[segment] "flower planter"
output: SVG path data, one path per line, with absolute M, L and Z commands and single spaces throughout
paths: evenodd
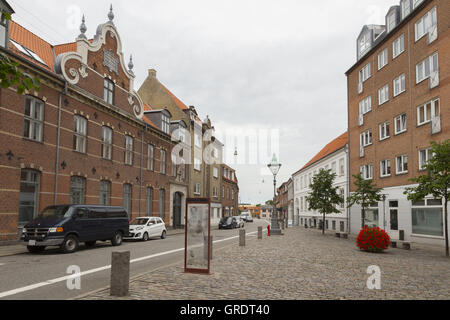
M 366 226 L 365 228 L 361 230 L 356 240 L 357 247 L 363 251 L 375 253 L 380 253 L 389 248 L 390 242 L 390 238 L 388 234 L 383 230 L 378 227 L 374 228 L 370 228 Z

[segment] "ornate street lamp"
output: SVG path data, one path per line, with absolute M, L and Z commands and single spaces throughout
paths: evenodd
M 273 205 L 274 209 L 272 214 L 271 225 L 271 235 L 281 235 L 281 230 L 278 221 L 278 215 L 277 213 L 275 199 L 276 201 L 276 176 L 278 173 L 281 167 L 281 165 L 278 161 L 275 154 L 274 155 L 272 161 L 268 166 L 274 176 L 274 194 Z

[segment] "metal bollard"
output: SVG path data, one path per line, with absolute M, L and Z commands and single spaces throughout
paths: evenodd
M 242 247 L 246 245 L 245 240 L 246 233 L 245 229 L 241 229 L 239 233 L 239 245 Z
M 125 252 L 112 252 L 111 273 L 110 294 L 111 296 L 122 297 L 127 296 L 129 293 L 130 266 L 130 265 L 130 251 Z
M 262 238 L 262 226 L 259 226 L 258 229 L 258 240 L 261 240 Z

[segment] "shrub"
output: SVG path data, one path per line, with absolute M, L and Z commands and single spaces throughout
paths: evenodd
M 362 250 L 370 252 L 378 253 L 389 248 L 390 242 L 390 238 L 386 231 L 378 227 L 372 228 L 365 226 L 365 228 L 361 230 L 356 240 L 357 246 Z

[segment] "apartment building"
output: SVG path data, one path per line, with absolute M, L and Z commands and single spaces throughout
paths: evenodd
M 4 39 L 0 51 L 21 65 L 23 71 L 41 80 L 41 91 L 18 95 L 15 88 L 0 89 L 0 240 L 16 240 L 22 227 L 31 220 L 45 207 L 56 204 L 97 204 L 123 206 L 131 219 L 138 216 L 161 216 L 168 226 L 172 224 L 169 212 L 169 192 L 172 179 L 170 155 L 173 145 L 169 128 L 154 124 L 170 121 L 170 115 L 162 111 L 155 111 L 151 118 L 146 115 L 147 108 L 134 88 L 134 65 L 131 59 L 126 62 L 122 49 L 122 40 L 113 22 L 114 14 L 111 7 L 107 21 L 99 25 L 93 37 L 88 40 L 84 21 L 80 28 L 81 33 L 74 42 L 60 45 L 51 44 L 13 21 L 2 25 L 0 39 Z M 147 151 L 151 145 L 154 149 L 150 155 Z
M 442 200 L 431 197 L 412 204 L 403 193 L 406 187 L 411 186 L 410 179 L 425 173 L 423 167 L 431 156 L 429 149 L 431 141 L 441 142 L 450 138 L 450 109 L 448 104 L 450 100 L 449 73 L 450 67 L 450 0 L 403 0 L 387 12 L 385 25 L 370 25 L 364 26 L 357 40 L 357 62 L 346 72 L 348 83 L 348 105 L 350 176 L 361 173 L 365 179 L 372 179 L 378 188 L 383 188 L 384 200 L 375 205 L 366 212 L 366 220 L 362 221 L 361 208 L 355 205 L 351 210 L 351 233 L 358 233 L 362 224 L 381 227 L 387 230 L 393 238 L 398 238 L 400 229 L 404 231 L 406 240 L 444 245 L 444 225 Z M 350 192 L 356 191 L 351 177 Z
M 309 205 L 307 199 L 311 190 L 310 186 L 313 181 L 313 178 L 321 169 L 330 170 L 337 175 L 333 186 L 338 188 L 345 201 L 348 194 L 348 176 L 347 172 L 348 164 L 348 134 L 345 133 L 332 141 L 328 144 L 312 159 L 297 172 L 293 174 L 292 178 L 294 183 L 294 210 L 300 225 L 300 226 L 317 227 L 322 223 L 323 215 L 316 211 L 309 210 Z M 348 210 L 344 204 L 339 207 L 340 213 L 326 215 L 325 226 L 325 230 L 330 230 L 344 232 L 348 232 L 349 221 Z
M 238 181 L 235 170 L 227 165 L 223 165 L 221 170 L 222 174 L 222 183 L 221 188 L 222 204 L 223 212 L 224 216 L 233 216 L 239 214 L 239 202 L 238 204 L 239 196 L 239 190 Z

